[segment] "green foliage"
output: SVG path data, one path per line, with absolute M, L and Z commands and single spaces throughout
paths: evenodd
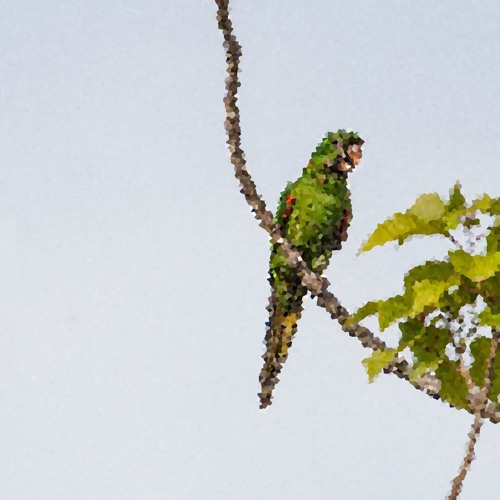
M 378 316 L 380 330 L 383 331 L 397 320 L 411 311 L 412 304 L 408 297 L 398 295 L 383 301 L 383 300 L 368 302 L 349 317 L 349 323 L 358 322 L 369 316 L 377 314 Z
M 398 241 L 400 246 L 408 237 L 416 235 L 424 235 L 445 234 L 446 226 L 438 221 L 421 220 L 418 216 L 408 213 L 397 213 L 383 223 L 378 225 L 375 231 L 361 247 L 361 252 L 369 251 L 376 246 L 381 246 L 390 241 Z
M 404 295 L 399 295 L 390 298 L 384 301 L 380 301 L 378 308 L 380 330 L 383 331 L 396 321 L 410 312 L 412 307 L 411 297 L 408 293 Z
M 377 351 L 363 361 L 371 381 L 390 363 L 399 352 L 409 348 L 412 356 L 412 369 L 409 380 L 416 381 L 427 374 L 431 374 L 440 382 L 440 396 L 451 404 L 460 408 L 468 408 L 468 388 L 463 376 L 458 369 L 460 364 L 456 357 L 468 352 L 472 357 L 470 368 L 471 376 L 476 384 L 483 385 L 491 343 L 491 338 L 477 336 L 476 329 L 470 325 L 466 327 L 462 317 L 464 306 L 474 306 L 480 296 L 487 306 L 474 316 L 477 325 L 494 329 L 500 329 L 500 225 L 498 217 L 500 210 L 500 200 L 485 194 L 468 204 L 460 189 L 460 184 L 456 182 L 447 201 L 435 194 L 422 194 L 405 213 L 397 213 L 378 226 L 362 247 L 360 251 L 366 251 L 390 241 L 397 241 L 401 245 L 410 237 L 416 235 L 441 235 L 449 238 L 453 244 L 458 245 L 450 231 L 463 228 L 468 239 L 468 252 L 462 247 L 450 251 L 443 261 L 431 260 L 410 269 L 404 277 L 404 289 L 402 293 L 384 300 L 370 301 L 356 311 L 349 320 L 358 322 L 369 316 L 377 315 L 381 332 L 398 321 L 401 335 L 398 347 L 384 352 Z M 474 251 L 477 238 L 468 230 L 481 224 L 477 212 L 487 214 L 494 219 L 486 229 L 481 252 Z M 495 401 L 500 392 L 500 375 L 492 381 L 490 396 Z M 495 360 L 494 366 L 495 372 L 500 374 L 500 354 Z M 449 358 L 454 349 L 455 357 Z M 467 336 L 473 340 L 465 342 Z M 462 337 L 457 336 L 460 330 Z
M 446 358 L 441 361 L 441 362 L 435 372 L 437 378 L 440 382 L 441 385 L 439 393 L 444 400 L 459 408 L 465 408 L 469 405 L 467 399 L 468 393 L 468 389 L 465 381 L 459 371 L 459 365 L 458 361 L 453 361 Z
M 484 310 L 478 315 L 480 326 L 488 326 L 498 330 L 500 330 L 500 312 L 493 313 L 491 306 L 486 306 Z
M 482 213 L 488 214 L 496 216 L 500 215 L 500 198 L 491 198 L 489 195 L 485 194 L 482 197 L 475 200 L 471 203 L 470 207 L 467 211 L 471 212 L 478 211 Z
M 432 281 L 437 281 L 447 283 L 450 287 L 458 284 L 459 279 L 453 266 L 448 262 L 431 260 L 433 261 L 428 261 L 409 270 L 405 275 L 404 284 L 407 289 L 413 287 L 417 283 L 425 280 Z
M 407 213 L 415 216 L 420 220 L 429 222 L 433 221 L 440 222 L 445 210 L 445 204 L 439 195 L 435 193 L 423 194 L 419 196 L 413 205 L 408 209 Z
M 424 312 L 445 304 L 444 298 L 447 291 L 451 288 L 460 284 L 460 277 L 449 263 L 445 262 L 428 261 L 424 264 L 411 269 L 407 274 L 404 281 L 406 291 L 401 295 L 397 295 L 386 300 L 370 301 L 355 312 L 351 317 L 351 322 L 358 322 L 371 315 L 378 315 L 380 331 L 383 331 L 396 321 L 406 317 L 414 317 Z
M 411 236 L 439 235 L 449 237 L 450 231 L 456 229 L 464 219 L 477 211 L 495 216 L 500 214 L 500 199 L 491 197 L 486 194 L 467 205 L 464 197 L 460 190 L 460 184 L 457 182 L 450 192 L 449 200 L 445 201 L 436 193 L 424 194 L 418 197 L 414 204 L 404 213 L 396 213 L 378 226 L 362 246 L 359 252 L 366 252 L 377 246 L 381 246 L 391 241 L 397 241 L 400 246 Z
M 489 233 L 486 237 L 487 249 L 487 253 L 493 253 L 499 251 L 500 241 L 500 219 L 495 219 L 493 226 L 489 227 Z
M 446 213 L 454 213 L 458 211 L 462 211 L 466 206 L 466 200 L 460 190 L 461 186 L 459 182 L 456 182 L 454 186 L 450 192 L 450 197 L 446 206 Z
M 456 272 L 466 277 L 475 282 L 480 282 L 492 277 L 496 273 L 500 271 L 500 252 L 488 253 L 485 255 L 472 255 L 462 250 L 458 250 L 453 252 L 449 252 L 449 259 Z
M 461 308 L 469 304 L 473 304 L 476 302 L 478 295 L 477 291 L 473 288 L 473 284 L 464 277 L 462 277 L 462 281 L 459 287 L 454 288 L 453 290 L 449 290 L 441 297 L 440 304 L 440 310 L 454 318 L 459 316 Z
M 362 252 L 370 250 L 376 246 L 383 245 L 390 241 L 397 241 L 401 246 L 405 240 L 411 236 L 420 235 L 433 235 L 437 234 L 448 235 L 448 229 L 447 224 L 443 217 L 446 212 L 447 207 L 437 193 L 421 195 L 407 211 L 403 213 L 396 213 L 384 222 L 378 225 L 374 232 L 363 245 L 360 251 Z
M 494 273 L 494 275 L 478 284 L 478 288 L 487 305 L 490 307 L 492 314 L 500 314 L 500 272 Z
M 443 330 L 434 325 L 425 326 L 423 323 L 415 319 L 410 319 L 399 324 L 401 335 L 400 347 L 406 346 L 410 348 L 414 357 L 415 364 L 425 363 L 426 364 L 434 364 L 442 360 L 445 354 L 445 349 L 450 341 L 450 337 L 449 332 Z
M 434 361 L 428 363 L 420 362 L 414 365 L 412 370 L 410 374 L 410 381 L 414 383 L 419 382 L 422 376 L 429 373 L 435 373 L 439 366 L 439 362 Z
M 397 354 L 397 350 L 393 349 L 388 349 L 383 351 L 379 350 L 373 351 L 372 355 L 362 360 L 363 365 L 364 365 L 368 375 L 371 384 L 384 368 L 385 368 L 393 361 Z
M 425 279 L 415 283 L 413 287 L 413 300 L 412 315 L 413 317 L 427 310 L 437 308 L 440 304 L 440 299 L 451 286 L 447 283 L 429 279 Z
M 471 376 L 475 383 L 480 386 L 484 385 L 487 365 L 487 361 L 491 353 L 491 338 L 479 337 L 470 346 L 472 356 L 474 357 L 474 362 L 470 370 Z M 500 366 L 500 355 L 496 355 L 493 362 L 494 373 L 497 375 L 492 382 L 489 394 L 489 397 L 495 401 L 500 393 Z
M 470 350 L 471 348 L 471 354 L 474 358 L 474 362 L 470 370 L 471 378 L 473 379 L 474 383 L 480 386 L 484 384 L 484 380 L 486 371 L 487 363 L 490 353 L 491 343 L 491 339 L 484 337 L 479 337 L 471 343 Z

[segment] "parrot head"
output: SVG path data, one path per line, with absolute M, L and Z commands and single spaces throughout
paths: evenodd
M 341 129 L 334 133 L 328 132 L 316 149 L 311 158 L 311 166 L 319 168 L 326 168 L 335 172 L 351 172 L 358 164 L 362 156 L 362 146 L 364 142 L 357 133 L 346 131 Z

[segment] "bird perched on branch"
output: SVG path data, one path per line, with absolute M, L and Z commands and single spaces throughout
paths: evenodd
M 340 130 L 335 133 L 328 133 L 319 144 L 299 178 L 294 182 L 287 185 L 281 195 L 274 221 L 280 229 L 282 234 L 301 254 L 303 259 L 310 269 L 321 275 L 327 267 L 333 251 L 340 250 L 342 244 L 347 238 L 347 230 L 352 217 L 350 194 L 347 183 L 348 173 L 352 171 L 361 159 L 363 141 L 356 133 Z M 268 309 L 270 315 L 265 338 L 266 351 L 263 356 L 264 364 L 259 378 L 261 383 L 260 408 L 265 408 L 271 404 L 273 390 L 279 380 L 278 376 L 287 357 L 302 311 L 302 302 L 307 290 L 294 270 L 288 266 L 277 246 L 273 244 L 271 251 L 269 280 L 272 288 Z

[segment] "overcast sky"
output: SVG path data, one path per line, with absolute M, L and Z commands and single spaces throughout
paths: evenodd
M 0 4 L 0 337 L 0 498 L 11 500 L 310 499 L 443 499 L 461 461 L 472 416 L 431 399 L 394 377 L 384 376 L 369 385 L 361 361 L 368 353 L 309 299 L 271 408 L 259 412 L 257 394 L 266 317 L 268 242 L 238 190 L 225 144 L 223 103 L 225 59 L 213 1 L 161 0 L 56 1 L 10 0 Z M 240 96 L 244 149 L 253 178 L 272 211 L 283 185 L 297 177 L 324 133 L 341 128 L 356 129 L 366 141 L 364 159 L 350 179 L 354 217 L 348 240 L 327 271 L 334 292 L 350 311 L 368 300 L 400 293 L 404 271 L 428 259 L 442 258 L 449 246 L 440 240 L 417 240 L 398 250 L 392 244 L 356 258 L 356 250 L 380 220 L 409 206 L 422 192 L 446 193 L 459 178 L 468 197 L 485 192 L 499 196 L 500 117 L 500 3 L 494 0 L 472 2 L 463 0 L 265 1 L 233 0 L 232 20 L 243 49 Z M 464 488 L 463 499 L 498 499 L 500 426 L 484 425 L 475 461 Z

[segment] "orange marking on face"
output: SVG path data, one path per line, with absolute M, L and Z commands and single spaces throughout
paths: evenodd
M 359 163 L 362 157 L 362 150 L 360 146 L 358 145 L 353 145 L 348 148 L 348 153 L 347 153 L 351 160 L 356 167 Z

